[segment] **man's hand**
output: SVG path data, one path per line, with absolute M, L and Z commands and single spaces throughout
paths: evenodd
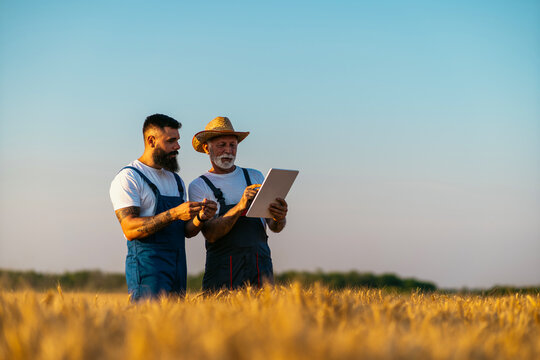
M 287 214 L 288 208 L 287 202 L 284 199 L 280 198 L 276 198 L 276 202 L 271 204 L 269 207 L 269 211 L 272 216 L 272 219 L 276 222 L 280 222 L 285 219 Z
M 217 203 L 213 201 L 205 199 L 200 203 L 202 205 L 202 209 L 200 210 L 198 214 L 200 219 L 204 221 L 208 220 L 214 217 L 215 214 L 217 210 Z
M 246 188 L 240 201 L 237 206 L 242 210 L 246 210 L 250 205 L 252 201 L 255 197 L 261 186 L 261 184 L 253 184 L 253 185 L 246 187 Z
M 186 222 L 184 227 L 186 237 L 190 238 L 198 234 L 201 229 L 207 221 L 213 218 L 217 210 L 217 203 L 213 201 L 206 199 L 201 202 L 191 204 L 198 204 L 198 206 L 193 206 L 190 211 L 198 208 L 199 210 L 195 212 L 195 214 L 191 220 Z
M 180 219 L 178 220 L 188 221 L 196 216 L 203 207 L 203 203 L 199 202 L 185 202 L 170 210 L 173 215 L 174 219 Z
M 285 200 L 281 198 L 276 198 L 276 202 L 271 204 L 268 209 L 273 218 L 267 219 L 267 223 L 270 229 L 274 232 L 278 233 L 282 231 L 286 224 L 286 217 L 288 209 L 288 206 Z

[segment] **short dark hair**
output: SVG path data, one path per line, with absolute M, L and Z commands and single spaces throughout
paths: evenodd
M 179 122 L 173 118 L 166 115 L 160 114 L 154 114 L 147 117 L 144 123 L 143 128 L 143 134 L 149 129 L 153 127 L 158 127 L 162 129 L 166 127 L 170 127 L 174 129 L 179 129 L 183 125 Z

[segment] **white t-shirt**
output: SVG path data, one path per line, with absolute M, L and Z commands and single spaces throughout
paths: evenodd
M 116 175 L 111 184 L 110 189 L 110 197 L 115 211 L 122 208 L 133 206 L 140 207 L 140 216 L 155 216 L 156 198 L 151 188 L 141 176 L 137 172 L 132 169 L 123 169 Z M 161 195 L 168 196 L 179 196 L 178 186 L 173 173 L 164 169 L 155 169 L 144 164 L 137 159 L 128 165 L 140 170 L 158 189 Z M 183 200 L 187 199 L 184 182 L 180 178 L 184 193 Z
M 243 171 L 240 167 L 236 166 L 236 168 L 233 172 L 226 174 L 218 174 L 207 172 L 204 175 L 211 181 L 214 186 L 222 191 L 226 205 L 230 205 L 237 204 L 240 200 L 247 186 Z M 218 209 L 216 213 L 219 214 L 220 205 L 210 187 L 199 176 L 189 184 L 189 197 L 190 201 L 201 202 L 204 198 L 215 201 L 218 205 Z M 248 173 L 252 184 L 262 184 L 264 180 L 264 176 L 260 171 L 248 168 Z

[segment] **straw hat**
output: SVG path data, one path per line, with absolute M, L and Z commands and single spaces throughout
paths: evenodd
M 195 150 L 202 153 L 205 153 L 203 149 L 203 144 L 209 140 L 216 137 L 222 136 L 233 135 L 237 137 L 239 143 L 246 138 L 249 134 L 249 132 L 236 132 L 233 127 L 230 121 L 227 117 L 217 117 L 210 121 L 207 125 L 204 131 L 201 131 L 195 134 L 192 141 L 192 144 Z

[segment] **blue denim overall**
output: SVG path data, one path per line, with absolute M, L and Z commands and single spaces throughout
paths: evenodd
M 273 283 L 273 270 L 270 249 L 267 243 L 268 236 L 260 219 L 241 216 L 237 221 L 229 233 L 212 243 L 205 241 L 206 249 L 206 262 L 203 280 L 203 291 L 215 291 L 222 288 L 235 289 L 248 283 L 259 287 L 265 282 Z M 216 188 L 210 180 L 203 175 L 201 177 L 213 192 L 220 205 L 220 217 L 237 204 L 226 205 L 223 194 L 220 189 Z M 242 168 L 247 186 L 252 184 L 247 170 Z
M 142 298 L 156 298 L 160 293 L 183 295 L 186 290 L 187 273 L 184 228 L 184 221 L 178 219 L 161 230 L 145 238 L 127 241 L 128 253 L 126 259 L 126 278 L 129 292 L 134 302 Z M 155 214 L 159 214 L 183 203 L 184 199 L 183 188 L 179 176 L 174 173 L 180 196 L 162 196 L 157 187 L 138 169 L 129 166 L 124 168 L 135 170 L 151 188 L 156 198 Z

